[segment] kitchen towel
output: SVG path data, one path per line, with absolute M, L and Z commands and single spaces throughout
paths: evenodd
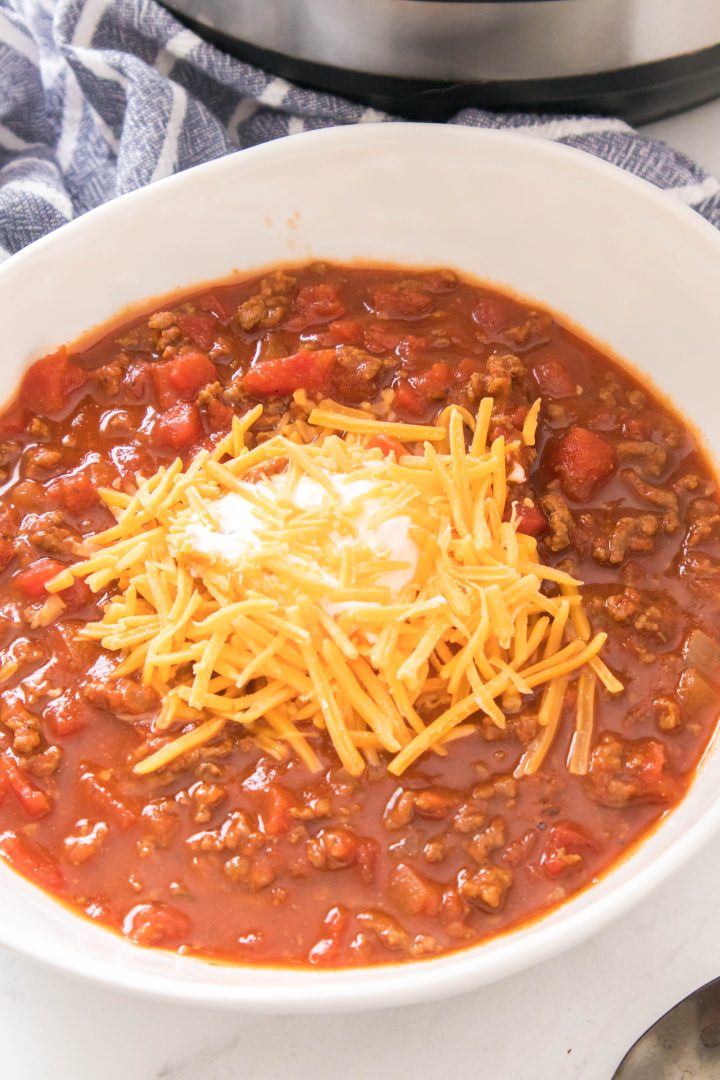
M 329 94 L 303 89 L 222 53 L 185 28 L 154 0 L 0 0 L 0 258 L 107 200 L 188 167 L 280 136 L 334 125 L 393 121 L 393 117 Z M 660 142 L 644 138 L 619 119 L 548 116 L 463 109 L 448 122 L 472 126 L 520 131 L 579 147 L 652 182 L 720 227 L 720 184 L 687 157 Z

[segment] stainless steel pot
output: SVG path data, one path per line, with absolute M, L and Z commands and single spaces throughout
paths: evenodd
M 665 103 L 645 101 L 645 110 L 663 111 L 720 93 L 720 0 L 446 0 L 170 0 L 168 6 L 237 54 L 305 82 L 376 101 L 396 94 L 407 103 L 444 89 L 448 108 L 463 104 L 564 106 L 572 98 L 592 103 L 593 96 L 619 94 L 635 98 L 636 105 L 663 86 L 668 93 Z

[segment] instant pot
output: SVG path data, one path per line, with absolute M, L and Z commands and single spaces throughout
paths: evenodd
M 465 106 L 613 113 L 640 124 L 700 103 L 720 94 L 720 0 L 393 0 L 173 0 L 166 4 L 189 26 L 234 55 L 301 84 L 332 91 L 411 118 L 442 119 Z

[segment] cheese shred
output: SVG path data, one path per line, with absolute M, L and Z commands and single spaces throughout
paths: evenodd
M 557 735 L 568 699 L 578 704 L 569 767 L 578 774 L 587 770 L 597 690 L 618 693 L 623 686 L 599 657 L 607 635 L 592 636 L 576 579 L 541 563 L 535 538 L 517 532 L 508 492 L 521 443 L 489 438 L 493 399 L 484 398 L 475 417 L 453 405 L 443 410 L 436 426 L 382 421 L 367 413 L 326 402 L 275 436 L 256 442 L 252 427 L 262 415 L 261 405 L 233 421 L 231 432 L 211 450 L 199 452 L 185 468 L 179 460 L 138 482 L 136 492 L 99 491 L 117 523 L 86 541 L 84 558 L 49 581 L 46 605 L 62 603 L 57 594 L 81 577 L 102 596 L 102 617 L 79 631 L 119 657 L 114 676 L 133 675 L 158 692 L 163 703 L 153 726 L 152 752 L 134 766 L 138 776 L 151 774 L 233 730 L 249 734 L 274 757 L 297 755 L 312 772 L 322 768 L 316 752 L 320 733 L 325 731 L 343 767 L 354 777 L 384 753 L 389 771 L 397 776 L 427 751 L 445 754 L 444 743 L 467 735 L 481 722 L 505 728 L 507 710 L 537 712 L 538 733 L 517 765 L 516 776 L 538 770 Z M 533 446 L 540 405 L 537 400 L 524 420 L 523 445 Z M 401 442 L 405 452 L 383 455 L 375 438 L 383 434 Z M 222 516 L 231 502 L 235 509 L 234 533 Z

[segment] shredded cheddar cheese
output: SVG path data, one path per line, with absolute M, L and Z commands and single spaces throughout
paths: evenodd
M 140 481 L 133 495 L 104 488 L 101 493 L 117 524 L 87 539 L 86 557 L 47 584 L 54 595 L 82 576 L 94 592 L 107 593 L 100 619 L 79 632 L 119 656 L 115 675 L 135 675 L 157 691 L 163 703 L 153 728 L 166 742 L 134 767 L 139 775 L 152 773 L 230 729 L 247 731 L 273 753 L 296 753 L 312 771 L 320 767 L 313 744 L 318 731 L 326 731 L 344 768 L 355 777 L 382 751 L 396 776 L 426 752 L 446 753 L 445 743 L 469 733 L 482 715 L 501 729 L 523 698 L 539 690 L 538 734 L 519 762 L 517 776 L 539 769 L 558 730 L 569 686 L 577 681 L 577 719 L 570 764 L 572 772 L 586 771 L 594 701 L 598 683 L 613 694 L 623 688 L 599 657 L 606 634 L 592 634 L 575 578 L 541 563 L 535 539 L 517 531 L 514 512 L 508 513 L 508 473 L 520 444 L 497 438 L 487 445 L 493 400 L 485 398 L 474 418 L 465 409 L 447 407 L 435 426 L 382 421 L 362 411 L 324 402 L 303 421 L 249 448 L 245 440 L 262 411 L 260 406 L 233 422 L 232 431 L 211 451 L 200 451 L 185 469 L 179 460 Z M 384 454 L 367 443 L 378 434 L 398 439 L 407 452 Z M 533 445 L 540 401 L 529 411 L 522 433 L 523 444 Z

